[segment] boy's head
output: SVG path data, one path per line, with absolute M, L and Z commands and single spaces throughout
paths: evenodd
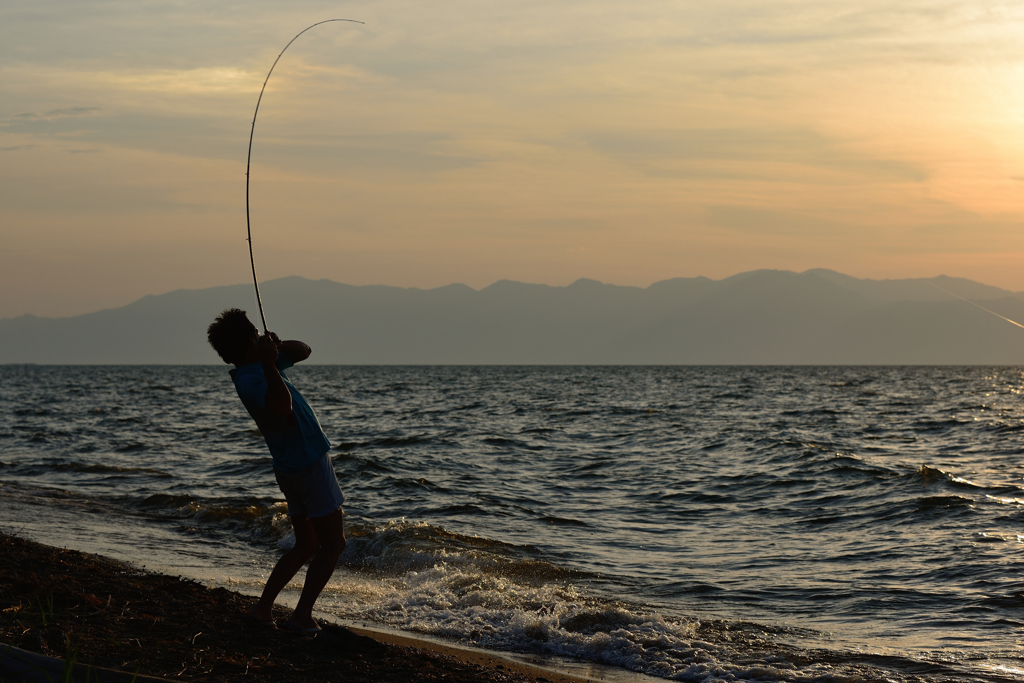
M 208 328 L 207 334 L 209 343 L 227 364 L 239 364 L 258 340 L 259 336 L 259 331 L 248 319 L 245 311 L 233 308 L 222 312 Z

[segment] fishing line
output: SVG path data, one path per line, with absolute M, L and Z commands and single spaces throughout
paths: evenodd
M 925 280 L 926 283 L 954 297 L 962 300 L 995 316 L 1020 328 L 1024 329 L 1024 325 L 1012 320 L 974 302 L 962 296 L 956 294 L 937 285 L 930 281 Z
M 330 19 L 315 23 L 297 34 L 284 48 L 278 55 L 269 71 L 261 89 L 254 114 L 250 136 L 248 151 L 246 173 L 246 204 L 247 238 L 249 245 L 249 252 L 256 297 L 263 326 L 264 335 L 268 334 L 267 326 L 261 299 L 255 266 L 252 246 L 249 201 L 249 183 L 251 155 L 255 124 L 260 103 L 267 83 L 273 71 L 281 57 L 291 44 L 302 34 L 319 25 L 332 22 L 347 22 L 365 24 L 361 21 L 348 19 Z

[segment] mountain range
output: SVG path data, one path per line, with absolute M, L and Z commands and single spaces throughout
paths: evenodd
M 260 284 L 269 326 L 284 338 L 302 339 L 315 349 L 309 362 L 332 364 L 912 364 L 1024 364 L 1024 330 L 999 316 L 1024 322 L 1024 295 L 960 278 L 862 280 L 826 269 L 799 272 L 756 270 L 717 281 L 702 277 L 665 280 L 645 288 L 611 285 L 584 278 L 564 287 L 500 281 L 478 291 L 459 283 L 428 290 L 382 286 L 352 286 L 330 281 L 289 277 Z M 124 307 L 64 318 L 44 318 L 28 315 L 0 320 L 0 363 L 81 364 L 217 364 L 220 360 L 205 341 L 205 328 L 223 308 L 245 308 L 256 325 L 260 322 L 251 283 L 146 296 Z

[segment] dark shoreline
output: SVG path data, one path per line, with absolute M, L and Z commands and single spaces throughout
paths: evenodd
M 395 683 L 413 680 L 458 683 L 489 681 L 513 683 L 581 680 L 530 667 L 493 661 L 482 664 L 469 661 L 454 649 L 447 652 L 382 642 L 327 623 L 323 634 L 311 639 L 286 632 L 245 625 L 239 616 L 252 605 L 253 598 L 222 588 L 209 589 L 192 580 L 149 572 L 108 558 L 44 545 L 0 532 L 0 650 L 8 645 L 63 660 L 76 651 L 78 663 L 152 676 L 199 681 L 244 681 L 258 683 L 338 680 Z M 279 622 L 288 615 L 282 610 Z

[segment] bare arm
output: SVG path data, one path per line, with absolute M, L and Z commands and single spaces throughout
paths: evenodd
M 265 400 L 265 404 L 268 411 L 274 414 L 285 416 L 292 414 L 292 397 L 276 366 L 278 351 L 278 345 L 276 341 L 276 334 L 269 337 L 265 336 L 260 338 L 258 347 L 259 359 L 262 364 L 267 383 L 267 392 Z
M 306 344 L 300 341 L 294 340 L 287 340 L 279 343 L 279 350 L 287 355 L 293 363 L 298 363 L 308 358 L 311 353 L 311 348 Z

